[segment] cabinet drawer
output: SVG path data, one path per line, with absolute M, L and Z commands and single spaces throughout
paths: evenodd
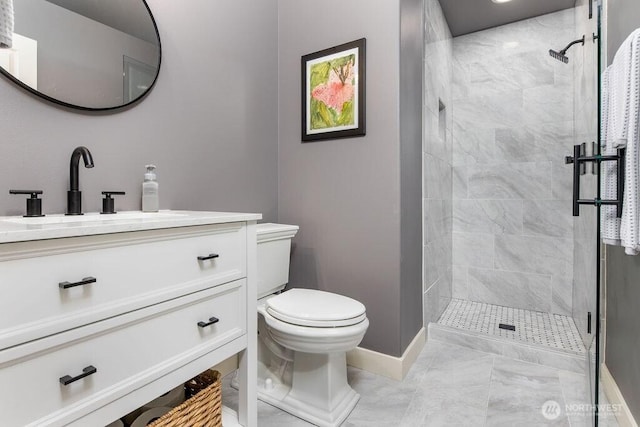
M 108 327 L 104 330 L 56 348 L 0 365 L 0 426 L 46 425 L 67 423 L 99 407 L 124 396 L 126 392 L 153 381 L 157 377 L 246 334 L 246 281 L 242 280 L 226 284 L 101 322 Z M 88 366 L 95 366 L 96 372 L 67 385 L 61 384 L 60 378 L 65 376 L 76 377 Z M 209 322 L 212 317 L 218 318 L 217 322 L 207 326 L 198 322 Z
M 232 224 L 116 234 L 107 236 L 95 236 L 61 240 L 60 247 L 40 251 L 45 255 L 27 257 L 0 262 L 0 273 L 3 298 L 0 298 L 0 349 L 8 347 L 97 321 L 216 285 L 229 282 L 246 276 L 246 230 L 242 224 Z M 218 256 L 200 261 L 197 257 L 207 257 L 212 254 Z M 40 242 L 31 242 L 35 249 Z M 95 282 L 84 279 L 95 278 Z

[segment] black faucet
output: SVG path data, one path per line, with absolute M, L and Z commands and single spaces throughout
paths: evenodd
M 93 161 L 90 151 L 84 146 L 80 146 L 75 148 L 72 154 L 70 164 L 70 188 L 68 192 L 67 215 L 82 215 L 81 198 L 81 191 L 79 191 L 79 160 L 82 155 L 86 169 L 95 167 Z

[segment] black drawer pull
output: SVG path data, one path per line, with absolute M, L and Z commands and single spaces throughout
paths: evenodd
M 198 256 L 198 260 L 201 261 L 209 260 L 211 259 L 218 258 L 219 256 L 219 254 L 212 253 L 206 256 Z
M 204 328 L 216 323 L 219 322 L 219 319 L 215 317 L 211 317 L 208 322 L 201 321 L 197 324 L 200 328 Z
M 83 373 L 75 377 L 72 377 L 68 375 L 59 378 L 60 383 L 65 386 L 93 374 L 97 372 L 97 370 L 94 366 L 90 365 L 83 369 Z
M 97 282 L 97 279 L 94 277 L 86 277 L 81 280 L 81 281 L 73 283 L 67 282 L 69 281 L 60 282 L 59 285 L 60 289 L 66 289 L 78 286 L 80 286 Z

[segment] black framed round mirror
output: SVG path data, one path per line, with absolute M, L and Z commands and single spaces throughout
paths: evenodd
M 75 109 L 94 111 L 114 110 L 139 102 L 153 87 L 157 79 L 161 62 L 161 44 L 156 22 L 145 0 L 13 0 L 14 26 L 11 48 L 0 49 L 0 73 L 23 88 L 49 101 Z

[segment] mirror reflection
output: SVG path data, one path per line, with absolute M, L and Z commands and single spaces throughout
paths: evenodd
M 144 0 L 13 0 L 14 23 L 12 47 L 0 50 L 0 65 L 4 75 L 8 74 L 30 90 L 53 101 L 72 107 L 93 110 L 100 110 L 116 108 L 129 104 L 144 95 L 153 85 L 157 76 L 161 60 L 160 42 L 155 22 Z

